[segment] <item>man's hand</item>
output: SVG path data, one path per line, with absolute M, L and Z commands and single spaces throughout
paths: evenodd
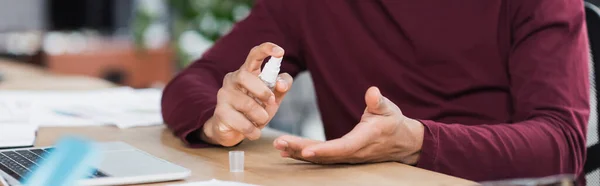
M 405 117 L 397 106 L 381 94 L 378 88 L 372 87 L 366 91 L 365 100 L 367 106 L 360 121 L 351 132 L 340 138 L 324 142 L 306 139 L 288 135 L 277 138 L 274 142 L 275 148 L 281 151 L 281 156 L 322 164 L 345 163 L 361 163 L 374 162 L 395 161 L 407 164 L 416 164 L 418 160 L 422 144 L 424 131 L 424 126 L 418 121 Z
M 237 144 L 245 138 L 252 140 L 258 139 L 261 134 L 261 130 L 272 119 L 278 109 L 282 99 L 291 87 L 293 79 L 288 73 L 280 74 L 274 90 L 272 92 L 263 81 L 258 76 L 261 70 L 261 66 L 265 58 L 270 56 L 281 57 L 284 55 L 284 50 L 280 47 L 272 43 L 264 43 L 251 49 L 245 62 L 239 70 L 227 74 L 223 81 L 223 87 L 218 91 L 217 102 L 214 115 L 204 124 L 201 139 L 209 143 L 218 144 L 225 146 L 232 146 Z

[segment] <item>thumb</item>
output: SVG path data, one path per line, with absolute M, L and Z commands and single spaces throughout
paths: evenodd
M 390 101 L 381 94 L 380 90 L 376 87 L 373 86 L 368 89 L 365 95 L 365 100 L 367 107 L 366 111 L 373 114 L 382 115 L 387 115 L 391 113 L 392 113 L 392 109 L 390 105 Z

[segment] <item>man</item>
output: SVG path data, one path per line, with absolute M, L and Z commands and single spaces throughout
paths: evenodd
M 176 134 L 192 146 L 205 147 L 209 144 L 232 146 L 246 139 L 259 139 L 260 131 L 276 113 L 279 104 L 292 84 L 292 77 L 305 69 L 311 72 L 328 141 L 324 142 L 283 135 L 274 141 L 274 147 L 281 151 L 281 156 L 322 164 L 394 161 L 477 181 L 524 177 L 536 177 L 567 173 L 581 174 L 585 158 L 585 136 L 589 110 L 588 95 L 588 52 L 582 0 L 506 0 L 468 1 L 346 0 L 263 0 L 256 3 L 249 17 L 238 24 L 199 60 L 179 74 L 165 89 L 163 100 L 163 113 L 165 121 Z M 280 79 L 272 92 L 258 77 L 263 60 L 270 56 L 284 57 Z

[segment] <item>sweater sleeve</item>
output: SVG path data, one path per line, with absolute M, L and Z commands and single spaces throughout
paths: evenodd
M 524 177 L 538 177 L 559 174 L 581 174 L 585 160 L 586 146 L 585 138 L 589 111 L 589 91 L 588 69 L 589 51 L 582 0 L 532 0 L 530 1 L 511 1 L 512 23 L 512 47 L 507 61 L 513 109 L 511 121 L 507 123 L 492 123 L 484 125 L 469 126 L 458 123 L 452 124 L 426 120 L 420 120 L 426 127 L 420 160 L 416 166 L 477 181 Z
M 298 43 L 289 31 L 290 29 L 288 22 L 293 21 L 282 12 L 286 10 L 278 0 L 259 0 L 255 4 L 249 16 L 235 25 L 231 32 L 216 42 L 214 46 L 199 59 L 181 72 L 168 84 L 163 93 L 163 97 L 161 102 L 164 121 L 173 132 L 187 144 L 196 147 L 206 147 L 210 145 L 201 141 L 198 133 L 204 124 L 214 113 L 217 91 L 222 86 L 222 82 L 225 75 L 238 69 L 243 64 L 246 57 L 251 48 L 265 42 L 273 42 L 286 50 L 281 69 L 281 73 L 286 72 L 294 76 L 306 68 L 299 63 L 299 50 Z

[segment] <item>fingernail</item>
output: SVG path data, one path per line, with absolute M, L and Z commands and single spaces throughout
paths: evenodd
M 275 96 L 271 96 L 268 101 L 269 104 L 274 105 L 276 104 Z
M 286 152 L 281 152 L 280 155 L 285 158 L 291 157 L 290 156 L 290 154 Z
M 308 158 L 311 157 L 315 156 L 315 153 L 311 151 L 305 151 L 307 152 L 303 153 L 303 156 Z
M 283 88 L 283 91 L 287 91 L 288 87 L 287 82 L 284 80 L 280 78 L 277 79 L 277 80 Z
M 276 46 L 275 48 L 274 46 L 272 50 L 273 54 L 280 54 L 284 51 L 281 47 Z
M 280 140 L 277 142 L 282 146 L 287 148 L 288 147 L 288 143 L 286 141 Z
M 380 90 L 378 89 L 380 88 L 375 87 L 376 90 L 378 95 L 379 95 L 379 103 L 382 103 L 383 101 L 383 96 Z

